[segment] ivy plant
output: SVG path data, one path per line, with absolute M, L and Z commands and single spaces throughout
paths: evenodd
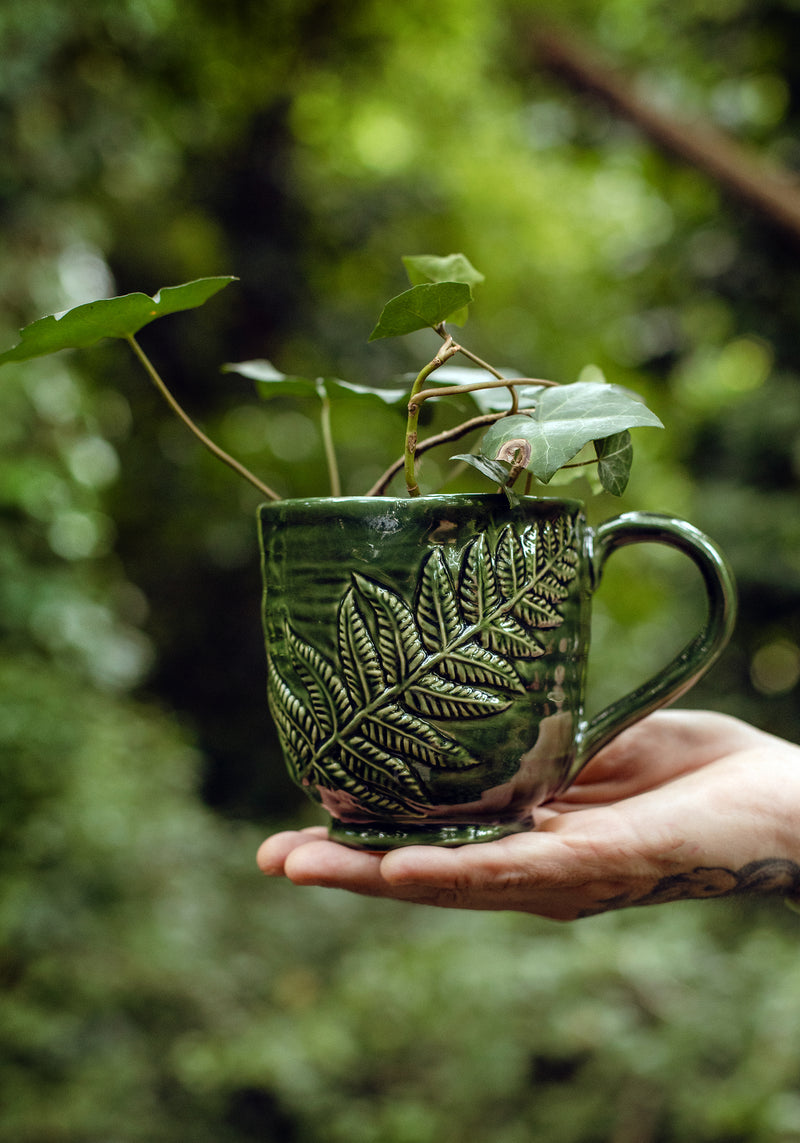
M 484 279 L 463 254 L 406 256 L 403 261 L 411 287 L 386 303 L 368 340 L 373 341 L 430 329 L 442 340 L 437 351 L 418 373 L 408 391 L 368 387 L 339 380 L 298 378 L 282 374 L 264 359 L 223 365 L 222 369 L 255 380 L 267 396 L 309 396 L 317 398 L 331 494 L 342 494 L 330 411 L 344 397 L 368 403 L 407 404 L 407 419 L 403 452 L 365 494 L 384 495 L 392 479 L 403 470 L 408 496 L 418 496 L 417 460 L 424 451 L 454 442 L 481 428 L 485 432 L 476 451 L 451 457 L 478 470 L 514 500 L 514 487 L 524 472 L 526 493 L 535 480 L 546 486 L 560 470 L 594 465 L 600 487 L 618 497 L 626 488 L 632 460 L 631 428 L 662 424 L 634 393 L 621 386 L 607 383 L 597 369 L 591 377 L 567 384 L 527 377 L 509 377 L 471 351 L 447 327 L 466 323 L 474 289 Z M 216 276 L 164 288 L 152 296 L 140 293 L 96 300 L 38 320 L 21 330 L 19 343 L 0 354 L 0 365 L 23 361 L 64 350 L 88 347 L 105 337 L 125 340 L 171 408 L 208 449 L 271 500 L 281 496 L 206 436 L 177 401 L 135 336 L 147 325 L 165 315 L 198 307 L 235 280 L 234 276 Z M 446 431 L 419 440 L 420 411 L 427 400 L 463 399 L 466 393 L 474 405 L 474 414 Z M 470 364 L 462 369 L 449 364 L 458 355 Z

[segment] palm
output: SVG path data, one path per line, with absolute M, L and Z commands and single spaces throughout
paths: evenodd
M 761 740 L 760 733 L 738 722 L 707 713 L 661 712 L 637 724 L 622 734 L 591 760 L 568 790 L 541 810 L 537 816 L 619 802 L 654 789 Z

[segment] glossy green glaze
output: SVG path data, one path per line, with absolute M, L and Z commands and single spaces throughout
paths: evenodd
M 260 508 L 269 701 L 292 778 L 332 815 L 331 835 L 351 846 L 379 850 L 420 842 L 453 845 L 486 840 L 529 827 L 532 809 L 568 785 L 593 753 L 625 727 L 687 690 L 713 662 L 732 632 L 735 592 L 727 563 L 713 543 L 686 522 L 638 512 L 618 517 L 592 531 L 576 501 L 524 498 L 513 508 L 502 494 L 405 498 L 308 499 L 271 503 Z M 702 632 L 648 683 L 587 722 L 583 716 L 591 602 L 607 557 L 620 546 L 640 542 L 664 543 L 683 551 L 701 568 L 710 606 Z

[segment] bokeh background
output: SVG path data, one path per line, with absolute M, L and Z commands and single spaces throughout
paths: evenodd
M 730 712 L 800 742 L 800 382 L 797 169 L 800 164 L 800 9 L 794 0 L 406 0 L 401 4 L 307 0 L 7 0 L 0 9 L 0 337 L 4 347 L 30 319 L 95 298 L 230 272 L 241 279 L 200 310 L 151 325 L 140 339 L 191 413 L 224 445 L 285 494 L 325 494 L 314 412 L 300 403 L 264 402 L 248 380 L 219 372 L 219 363 L 264 356 L 285 372 L 375 384 L 422 365 L 431 342 L 365 344 L 383 301 L 404 288 L 401 254 L 463 251 L 486 276 L 470 319 L 468 345 L 495 363 L 568 382 L 590 364 L 643 394 L 668 428 L 636 431 L 634 476 L 621 504 L 604 495 L 588 505 L 593 520 L 638 507 L 684 515 L 720 541 L 736 568 L 743 609 L 732 647 L 685 703 Z M 104 342 L 93 350 L 3 369 L 0 390 L 0 1142 L 15 1143 L 456 1143 L 469 1138 L 504 1143 L 792 1143 L 800 1139 L 800 921 L 774 901 L 689 902 L 590 919 L 567 927 L 522 916 L 439 913 L 263 881 L 253 859 L 265 832 L 317 818 L 285 777 L 265 704 L 254 492 L 203 452 L 160 402 L 122 343 Z M 692 569 L 655 549 L 615 555 L 596 605 L 593 701 L 598 707 L 659 666 L 702 607 Z M 348 492 L 363 491 L 399 449 L 401 422 L 367 424 L 345 411 L 338 425 Z M 615 106 L 597 95 L 612 68 Z M 587 76 L 585 53 L 601 61 L 600 78 Z M 658 124 L 674 128 L 669 149 L 656 136 Z

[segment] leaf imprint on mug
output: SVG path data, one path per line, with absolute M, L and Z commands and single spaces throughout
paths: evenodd
M 433 547 L 420 568 L 411 600 L 355 571 L 338 608 L 336 659 L 334 663 L 285 624 L 285 637 L 292 669 L 285 677 L 271 661 L 268 687 L 270 707 L 292 776 L 299 785 L 345 791 L 367 814 L 423 815 L 432 802 L 423 777 L 428 770 L 462 771 L 480 763 L 438 723 L 486 718 L 504 712 L 526 688 L 517 665 L 544 655 L 548 647 L 539 632 L 562 625 L 562 608 L 579 564 L 570 520 L 505 527 L 493 543 L 485 533 L 473 538 L 447 562 L 442 547 Z

